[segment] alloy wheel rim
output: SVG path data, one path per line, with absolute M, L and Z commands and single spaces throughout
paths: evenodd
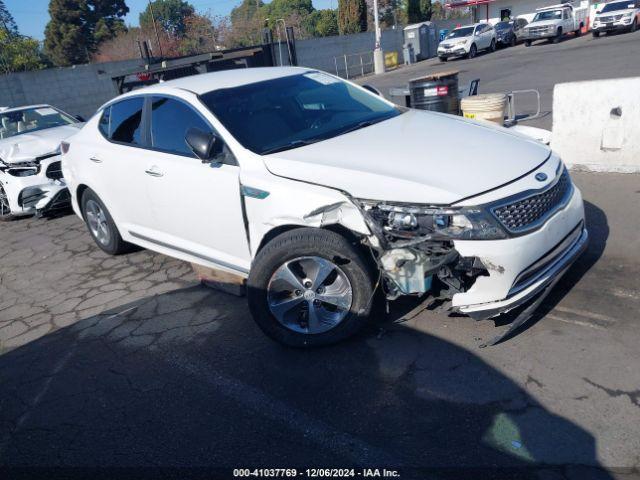
M 12 212 L 11 211 L 9 204 L 7 195 L 3 187 L 3 186 L 0 185 L 0 217 L 3 217 L 8 215 Z
M 338 326 L 344 319 L 351 309 L 353 298 L 351 283 L 342 269 L 330 260 L 316 256 L 305 256 L 290 260 L 281 265 L 272 275 L 267 288 L 267 299 L 270 311 L 280 324 L 292 331 L 305 334 L 318 334 L 326 332 Z
M 93 200 L 88 200 L 86 204 L 86 212 L 87 222 L 90 230 L 95 239 L 102 245 L 107 245 L 111 239 L 111 234 L 104 211 L 98 203 Z

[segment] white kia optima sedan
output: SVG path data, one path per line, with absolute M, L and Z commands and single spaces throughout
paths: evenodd
M 61 141 L 78 131 L 81 126 L 80 119 L 65 113 L 49 105 L 35 105 L 0 109 L 0 222 L 23 216 L 69 207 L 69 195 L 62 175 L 59 149 Z
M 79 133 L 63 144 L 63 171 L 71 190 L 73 207 L 101 249 L 110 254 L 124 253 L 133 244 L 246 278 L 249 305 L 254 318 L 265 333 L 286 345 L 307 346 L 337 342 L 355 333 L 369 318 L 377 292 L 388 298 L 429 293 L 450 300 L 452 310 L 480 319 L 493 317 L 537 298 L 559 279 L 587 243 L 582 197 L 560 159 L 548 147 L 502 128 L 476 123 L 454 116 L 401 108 L 358 86 L 322 72 L 300 68 L 254 68 L 197 75 L 129 92 L 104 105 Z

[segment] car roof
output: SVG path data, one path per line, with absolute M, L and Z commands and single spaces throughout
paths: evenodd
M 118 99 L 139 94 L 169 93 L 173 90 L 185 90 L 200 95 L 215 90 L 235 87 L 288 76 L 297 75 L 307 72 L 317 71 L 313 69 L 298 67 L 255 67 L 253 68 L 246 68 L 226 70 L 195 75 L 159 83 L 135 90 L 118 97 Z
M 51 107 L 51 105 L 47 104 L 36 104 L 34 105 L 29 105 L 16 107 L 4 108 L 5 107 L 0 108 L 0 113 L 5 113 L 14 111 L 18 111 L 28 109 L 38 108 Z

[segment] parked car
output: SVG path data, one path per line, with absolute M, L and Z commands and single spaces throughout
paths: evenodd
M 522 35 L 523 29 L 528 23 L 526 19 L 522 18 L 517 18 L 511 20 L 498 22 L 494 27 L 496 34 L 496 38 L 497 46 L 514 46 L 519 42 Z
M 599 37 L 601 33 L 607 33 L 613 31 L 624 31 L 635 32 L 640 22 L 640 0 L 632 0 L 630 1 L 616 1 L 605 4 L 603 8 L 599 11 L 596 14 L 592 28 L 592 33 L 593 37 Z
M 463 57 L 474 58 L 479 50 L 495 51 L 496 47 L 496 31 L 490 24 L 484 23 L 478 23 L 473 25 L 461 27 L 452 30 L 438 46 L 437 53 L 440 61 L 444 62 L 453 57 Z
M 61 141 L 78 131 L 81 126 L 79 119 L 49 105 L 45 104 L 15 108 L 4 108 L 0 110 L 0 221 L 10 220 L 20 216 L 49 211 L 69 206 L 69 195 L 62 175 L 59 148 Z
M 573 32 L 577 36 L 581 35 L 581 30 L 586 24 L 588 13 L 588 7 L 575 7 L 569 3 L 565 3 L 536 9 L 537 12 L 532 21 L 524 28 L 522 37 L 527 47 L 531 46 L 532 42 L 536 40 L 545 39 L 550 40 L 554 43 L 558 43 L 565 34 Z
M 62 144 L 64 174 L 68 182 L 74 210 L 84 220 L 97 245 L 108 254 L 121 254 L 134 244 L 187 261 L 246 277 L 248 302 L 255 321 L 267 335 L 287 345 L 309 346 L 333 343 L 355 334 L 370 318 L 377 292 L 390 300 L 401 296 L 431 293 L 451 300 L 451 309 L 480 319 L 494 317 L 532 299 L 561 276 L 587 243 L 582 199 L 560 158 L 545 145 L 496 126 L 482 125 L 458 117 L 399 107 L 365 89 L 331 75 L 308 69 L 288 67 L 221 71 L 173 80 L 124 94 L 103 106 L 81 131 Z

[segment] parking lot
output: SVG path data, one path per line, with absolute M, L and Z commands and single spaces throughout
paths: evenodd
M 386 97 L 390 88 L 404 86 L 412 79 L 433 73 L 455 70 L 459 71 L 459 83 L 461 87 L 468 85 L 471 80 L 480 79 L 479 93 L 507 92 L 515 90 L 536 89 L 540 92 L 542 117 L 526 124 L 547 129 L 552 129 L 552 115 L 553 87 L 556 83 L 636 76 L 640 76 L 640 64 L 636 60 L 640 55 L 640 31 L 633 33 L 614 34 L 594 39 L 590 34 L 575 38 L 567 36 L 559 45 L 540 40 L 528 48 L 521 44 L 512 48 L 499 49 L 493 53 L 482 53 L 473 59 L 454 59 L 442 64 L 437 57 L 375 77 L 371 76 L 359 79 L 357 83 L 369 83 L 379 88 Z M 531 95 L 518 97 L 518 112 L 532 113 L 535 106 Z
M 51 219 L 26 218 L 0 226 L 0 467 L 126 468 L 135 476 L 231 478 L 229 467 L 405 467 L 403 478 L 425 478 L 425 467 L 437 478 L 460 478 L 460 468 L 467 468 L 466 478 L 534 478 L 538 479 L 635 478 L 640 474 L 640 256 L 639 175 L 574 173 L 572 178 L 584 193 L 590 247 L 555 288 L 530 323 L 515 337 L 495 347 L 478 348 L 495 334 L 494 323 L 429 311 L 415 301 L 395 305 L 387 318 L 378 317 L 364 333 L 341 345 L 309 351 L 282 348 L 265 337 L 252 322 L 245 300 L 199 285 L 188 264 L 146 251 L 110 258 L 96 247 L 82 222 L 73 214 Z M 431 71 L 460 68 L 462 82 L 481 77 L 481 92 L 537 87 L 543 96 L 543 110 L 550 111 L 552 86 L 555 82 L 640 74 L 640 67 L 624 57 L 640 54 L 640 32 L 593 40 L 589 37 L 567 40 L 558 45 L 521 46 L 476 58 L 440 64 L 431 60 L 387 74 L 370 83 L 385 89 Z M 537 123 L 550 129 L 550 114 Z

